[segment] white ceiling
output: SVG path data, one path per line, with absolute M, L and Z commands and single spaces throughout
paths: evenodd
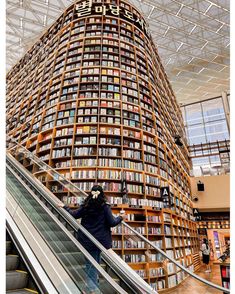
M 229 91 L 230 61 L 230 0 L 224 0 L 136 0 L 129 0 L 129 2 L 137 7 L 143 14 L 149 24 L 153 39 L 157 46 L 159 53 L 176 95 L 179 102 L 183 104 L 192 102 L 220 95 L 222 91 Z M 74 0 L 7 0 L 6 23 L 6 36 L 7 70 L 11 68 L 24 54 L 39 37 L 58 17 Z

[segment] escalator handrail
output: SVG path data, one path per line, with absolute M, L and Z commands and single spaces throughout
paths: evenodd
M 128 282 L 131 283 L 130 287 L 137 289 L 138 291 L 142 291 L 141 293 L 151 294 L 158 293 L 152 289 L 149 284 L 147 284 L 139 275 L 137 284 L 137 276 L 133 274 L 132 269 L 128 271 L 123 269 L 123 266 L 116 261 L 113 260 L 112 257 L 106 248 L 89 233 L 82 225 L 78 224 L 76 220 L 64 209 L 61 209 L 56 205 L 60 202 L 56 196 L 49 190 L 36 178 L 32 178 L 32 174 L 27 170 L 22 168 L 23 167 L 11 154 L 7 154 L 7 160 L 11 161 L 14 165 L 14 166 L 31 184 L 56 211 L 64 218 L 75 231 L 81 230 L 102 252 L 105 262 L 109 261 L 114 268 L 125 280 L 128 276 Z
M 226 293 L 230 293 L 230 290 L 215 284 L 195 274 L 179 263 L 174 259 L 169 256 L 163 251 L 150 241 L 126 223 L 126 222 L 122 221 L 122 224 L 129 229 L 140 238 L 155 249 L 165 257 L 175 264 L 175 265 L 179 267 L 185 272 L 194 278 L 209 286 L 210 286 Z M 33 154 L 26 148 L 21 144 L 16 141 L 15 139 L 11 138 L 10 138 L 16 145 L 24 149 L 24 150 L 30 157 L 30 158 L 36 162 L 40 162 L 46 165 L 48 170 L 52 170 L 67 182 L 72 185 L 75 190 L 77 190 L 84 195 L 89 196 L 85 192 L 80 189 L 75 185 L 64 177 L 64 176 L 60 174 L 36 156 Z M 12 147 L 9 151 L 14 148 L 16 147 Z
M 105 279 L 112 287 L 118 291 L 118 293 L 124 294 L 128 293 L 120 287 L 106 272 L 89 253 L 77 240 L 77 239 L 68 232 L 61 223 L 55 216 L 52 212 L 48 210 L 47 212 L 57 224 L 58 225 L 60 226 L 62 231 L 66 234 L 85 257 L 86 258 L 95 266 L 97 270 Z M 11 167 L 7 166 L 9 170 L 20 183 L 32 196 L 43 208 L 42 204 L 39 199 L 38 199 L 27 185 L 19 176 L 15 174 Z

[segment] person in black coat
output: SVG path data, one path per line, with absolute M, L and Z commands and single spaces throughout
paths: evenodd
M 81 225 L 85 228 L 107 249 L 113 248 L 112 247 L 111 227 L 114 227 L 121 223 L 123 216 L 113 217 L 110 205 L 107 202 L 102 187 L 98 185 L 94 185 L 90 193 L 81 206 L 76 210 L 72 210 L 67 206 L 59 203 L 59 207 L 62 207 L 70 213 L 73 217 L 77 219 L 81 218 Z M 100 263 L 100 258 L 101 252 L 80 230 L 78 233 L 78 240 L 83 246 L 98 263 Z M 98 286 L 98 275 L 97 271 L 93 265 L 87 260 L 86 265 L 86 269 L 87 273 L 90 277 L 94 283 L 90 284 L 89 287 L 92 294 Z

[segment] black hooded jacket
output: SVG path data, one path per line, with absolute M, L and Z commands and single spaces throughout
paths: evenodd
M 117 226 L 123 219 L 121 216 L 113 217 L 110 205 L 106 203 L 100 206 L 92 206 L 86 207 L 82 205 L 79 209 L 75 210 L 70 209 L 69 207 L 65 206 L 64 207 L 73 217 L 77 219 L 81 218 L 81 225 L 88 230 L 88 232 L 92 234 L 106 249 L 112 248 L 111 227 Z M 97 250 L 97 248 L 80 230 L 78 233 L 78 241 L 89 251 Z

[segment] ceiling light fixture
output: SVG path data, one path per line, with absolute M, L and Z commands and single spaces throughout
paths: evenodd
M 23 18 L 20 18 L 20 28 L 23 28 Z
M 43 22 L 43 26 L 46 26 L 47 19 L 47 15 L 44 15 Z

